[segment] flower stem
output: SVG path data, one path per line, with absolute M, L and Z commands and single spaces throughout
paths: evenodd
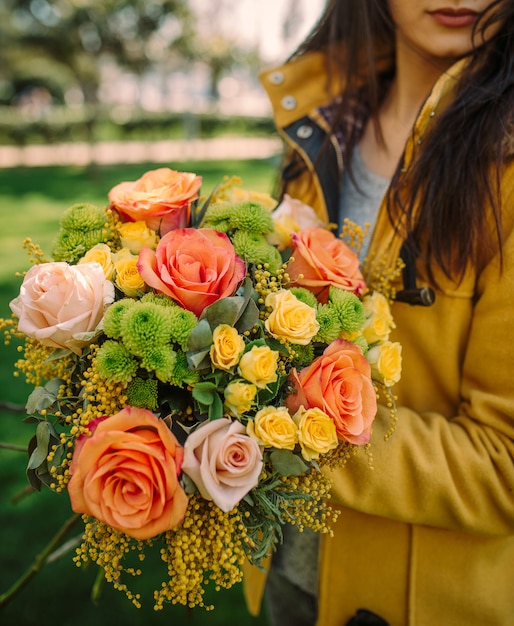
M 16 596 L 31 580 L 43 567 L 47 561 L 48 557 L 56 547 L 81 517 L 79 514 L 75 514 L 65 522 L 49 543 L 45 547 L 40 554 L 36 557 L 31 565 L 13 585 L 4 593 L 0 595 L 0 608 L 4 606 Z
M 27 452 L 27 447 L 0 441 L 0 448 L 1 448 L 22 452 Z

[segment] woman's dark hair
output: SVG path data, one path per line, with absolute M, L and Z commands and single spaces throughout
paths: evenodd
M 423 255 L 429 277 L 434 281 L 433 264 L 439 265 L 447 276 L 461 279 L 469 261 L 478 268 L 491 253 L 497 239 L 501 251 L 502 237 L 499 186 L 501 170 L 506 158 L 512 158 L 512 149 L 506 155 L 505 144 L 513 130 L 514 98 L 514 0 L 494 0 L 477 25 L 475 40 L 481 41 L 481 31 L 494 23 L 495 35 L 470 53 L 469 60 L 457 85 L 454 99 L 442 114 L 436 116 L 431 130 L 408 171 L 409 198 L 400 195 L 401 162 L 393 179 L 388 203 L 391 220 L 396 224 L 399 210 L 406 214 L 407 231 L 400 233 L 408 240 L 412 252 L 417 256 Z M 334 104 L 334 125 L 338 125 L 351 107 L 358 90 L 363 95 L 378 130 L 378 112 L 384 92 L 384 75 L 381 71 L 382 60 L 394 57 L 394 24 L 387 8 L 387 0 L 330 0 L 317 26 L 294 54 L 293 58 L 315 50 L 326 50 L 329 81 L 337 72 L 347 86 L 341 100 Z M 483 209 L 486 202 L 492 206 L 492 217 Z M 348 153 L 352 150 L 355 138 L 348 137 Z M 344 50 L 344 63 L 340 61 L 340 50 Z

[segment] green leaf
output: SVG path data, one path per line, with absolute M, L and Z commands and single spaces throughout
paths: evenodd
M 193 398 L 198 402 L 203 405 L 209 406 L 215 401 L 216 391 L 216 387 L 213 383 L 207 382 L 197 383 L 193 388 L 192 393 Z
M 224 410 L 223 406 L 223 402 L 219 394 L 215 393 L 213 397 L 213 401 L 209 408 L 209 420 L 214 420 L 222 418 Z
M 226 324 L 230 326 L 234 326 L 246 304 L 244 296 L 229 296 L 231 297 L 222 298 L 205 308 L 201 316 L 201 320 L 207 320 L 212 330 L 221 324 Z
M 285 476 L 298 476 L 304 473 L 308 470 L 308 467 L 300 457 L 289 450 L 274 450 L 270 455 L 270 459 L 274 469 L 279 474 Z
M 27 413 L 37 413 L 49 408 L 57 401 L 57 395 L 63 382 L 61 378 L 56 378 L 47 382 L 44 387 L 37 387 L 32 391 L 27 400 L 26 407 L 25 406 Z
M 36 469 L 45 461 L 48 454 L 51 434 L 49 421 L 41 421 L 36 428 L 36 447 L 29 458 L 28 469 Z
M 212 342 L 212 330 L 207 320 L 203 319 L 197 325 L 190 334 L 187 347 L 188 351 L 186 355 L 189 367 L 193 370 L 203 369 L 209 366 L 209 360 L 206 358 L 209 353 Z

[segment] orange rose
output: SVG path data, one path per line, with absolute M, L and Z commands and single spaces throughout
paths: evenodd
M 231 296 L 245 276 L 246 270 L 244 262 L 236 255 L 228 236 L 211 229 L 200 229 L 191 228 L 174 230 L 166 234 L 160 241 L 155 251 L 143 247 L 139 255 L 138 269 L 145 282 L 156 291 L 167 295 L 192 312 L 199 316 L 206 307 L 221 298 Z
M 335 424 L 338 438 L 359 445 L 366 444 L 370 440 L 371 426 L 377 411 L 376 394 L 371 381 L 371 368 L 359 347 L 352 343 L 344 340 L 336 340 L 329 345 L 321 356 L 314 360 L 312 364 L 298 372 L 292 370 L 291 379 L 296 391 L 286 398 L 285 404 L 291 413 L 295 414 L 302 406 L 306 409 L 317 407 L 331 417 Z
M 312 227 L 292 234 L 293 246 L 292 255 L 293 259 L 288 266 L 288 273 L 293 284 L 307 288 L 317 296 L 319 301 L 325 303 L 328 296 L 328 290 L 331 285 L 359 294 L 363 293 L 366 287 L 364 279 L 359 269 L 359 261 L 357 256 L 342 240 L 337 238 L 332 232 L 318 227 Z
M 144 221 L 149 228 L 163 235 L 173 229 L 185 227 L 189 221 L 192 201 L 197 200 L 202 178 L 192 173 L 175 171 L 168 168 L 160 168 L 145 173 L 140 179 L 132 182 L 122 182 L 112 188 L 108 195 L 111 206 L 117 211 L 123 221 Z
M 183 458 L 183 450 L 165 423 L 148 410 L 131 407 L 127 407 L 115 415 L 95 420 L 89 425 L 91 435 L 78 437 L 70 469 L 71 479 L 68 484 L 68 490 L 73 510 L 78 513 L 85 513 L 137 539 L 144 540 L 176 527 L 182 522 L 188 505 L 188 499 L 178 480 Z

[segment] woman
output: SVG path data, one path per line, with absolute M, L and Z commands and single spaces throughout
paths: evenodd
M 333 474 L 333 502 L 342 509 L 332 538 L 323 537 L 319 548 L 314 538 L 288 532 L 283 546 L 274 557 L 268 587 L 273 623 L 333 626 L 347 624 L 389 624 L 393 626 L 486 626 L 514 624 L 514 357 L 514 143 L 514 0 L 330 0 L 318 26 L 285 66 L 262 74 L 275 110 L 276 124 L 290 148 L 282 175 L 283 191 L 310 204 L 325 221 L 339 223 L 345 218 L 374 224 L 367 254 L 368 281 L 373 287 L 378 268 L 394 270 L 401 256 L 406 268 L 392 281 L 398 295 L 392 306 L 397 328 L 394 339 L 403 345 L 403 375 L 397 387 L 398 423 L 392 438 L 383 440 L 390 425 L 387 407 L 380 406 L 372 437 L 373 467 L 363 453 Z M 245 580 L 250 610 L 258 612 L 263 579 L 254 569 Z

